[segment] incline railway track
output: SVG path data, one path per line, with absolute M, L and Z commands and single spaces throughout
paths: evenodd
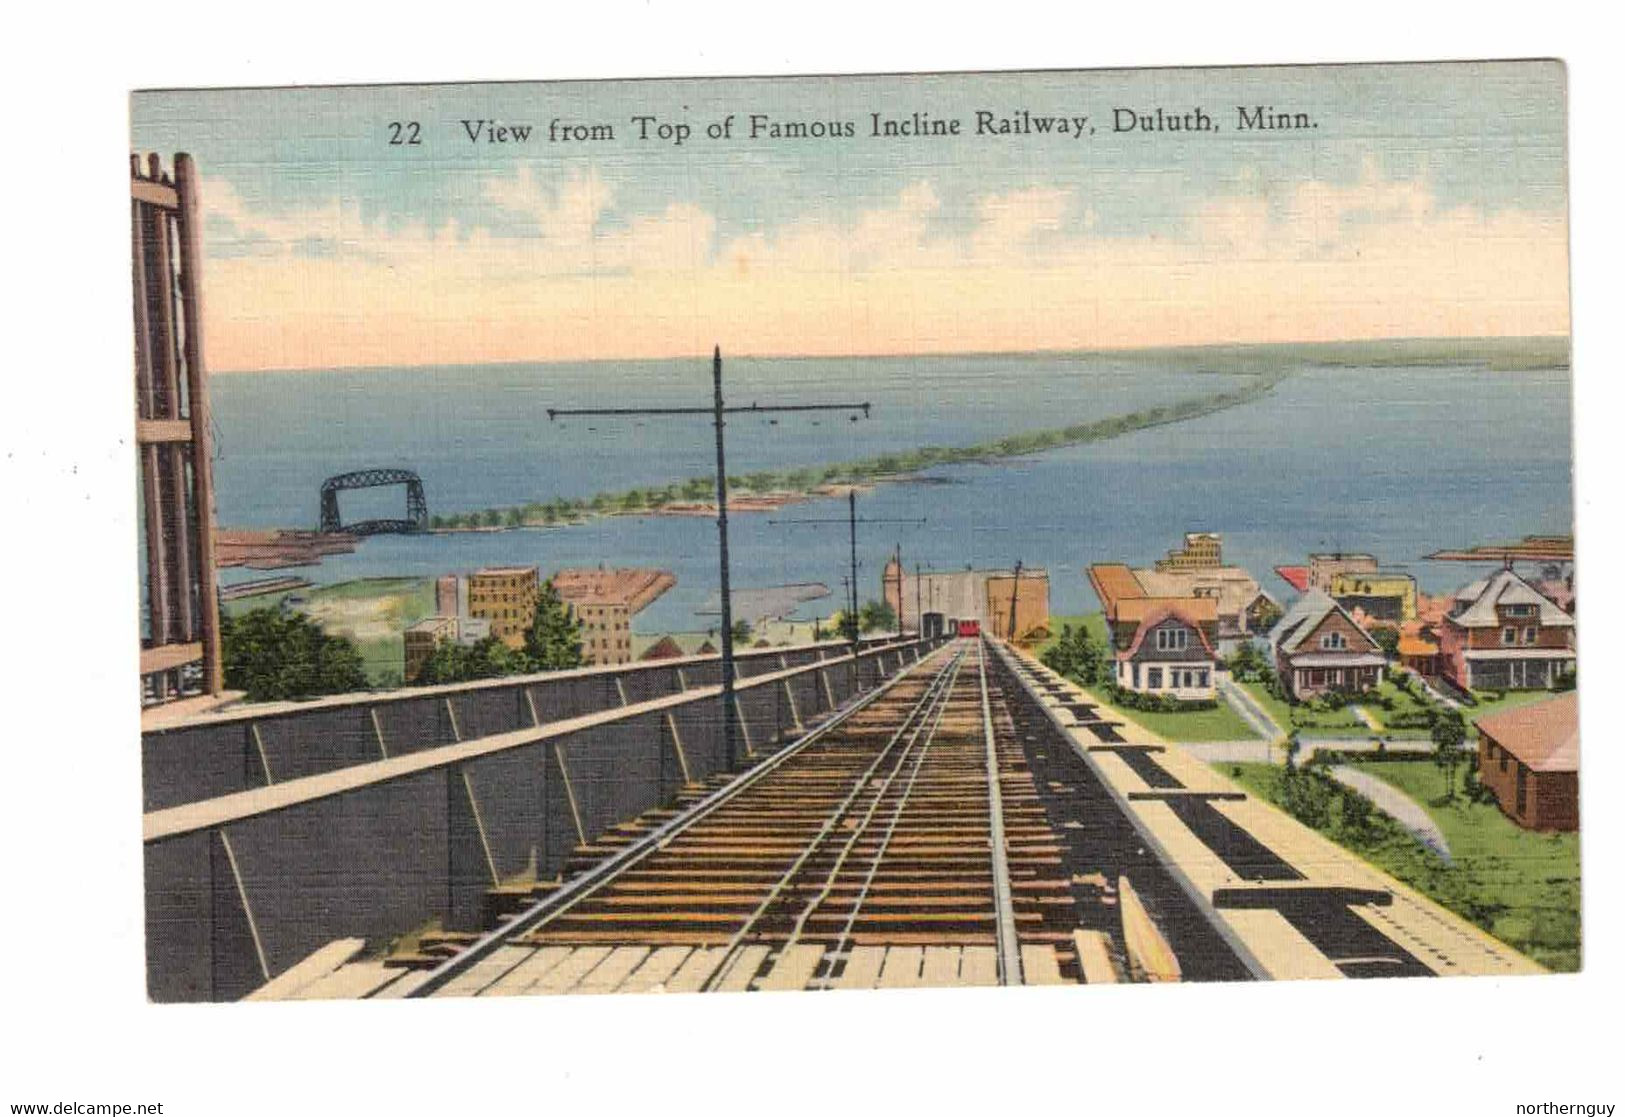
M 980 640 L 949 644 L 809 735 L 723 786 L 620 827 L 578 850 L 564 885 L 396 995 L 456 995 L 664 989 L 695 991 L 930 984 L 1022 984 L 1078 979 L 1077 922 L 1061 853 Z
M 560 883 L 530 886 L 504 896 L 547 894 L 510 916 L 493 904 L 489 933 L 433 932 L 399 953 L 352 962 L 365 940 L 337 940 L 272 981 L 256 998 L 374 997 L 970 985 L 1539 972 L 1532 962 L 1223 779 L 1215 769 L 1106 709 L 1079 688 L 1008 648 L 961 638 L 939 649 L 743 773 L 687 787 L 672 806 L 648 812 L 579 846 Z

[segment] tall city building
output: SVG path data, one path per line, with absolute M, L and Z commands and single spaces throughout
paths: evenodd
M 491 633 L 512 649 L 523 647 L 525 633 L 532 622 L 539 593 L 539 580 L 537 567 L 488 567 L 469 575 L 467 581 L 467 612 L 469 616 L 489 621 Z

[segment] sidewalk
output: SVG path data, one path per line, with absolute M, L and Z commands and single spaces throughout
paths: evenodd
M 1227 675 L 1216 679 L 1217 688 L 1227 703 L 1245 721 L 1267 742 L 1271 743 L 1283 740 L 1288 732 L 1273 720 L 1267 711 Z
M 1448 865 L 1454 860 L 1445 837 L 1422 806 L 1396 788 L 1370 773 L 1345 765 L 1338 765 L 1327 769 L 1328 776 L 1370 799 L 1374 805 L 1397 821 L 1427 846 L 1437 852 Z

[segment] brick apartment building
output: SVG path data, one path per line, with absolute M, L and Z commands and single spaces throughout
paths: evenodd
M 467 608 L 469 616 L 489 621 L 491 633 L 509 647 L 516 649 L 523 647 L 525 633 L 532 621 L 539 592 L 538 568 L 532 567 L 496 567 L 483 569 L 469 575 L 467 581 Z

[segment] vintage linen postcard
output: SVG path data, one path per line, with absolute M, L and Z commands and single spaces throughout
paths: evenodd
M 133 94 L 130 158 L 147 983 L 155 1001 L 385 998 L 1539 974 L 1581 967 L 1577 707 L 1563 67 L 1531 62 L 159 91 Z

